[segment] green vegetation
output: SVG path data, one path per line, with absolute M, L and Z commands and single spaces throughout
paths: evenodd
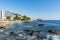
M 10 16 L 6 16 L 6 19 L 10 21 L 11 19 L 11 17 Z
M 17 13 L 13 13 L 13 16 L 6 16 L 6 20 L 7 19 L 10 21 L 12 17 L 13 22 L 14 21 L 19 21 L 30 22 L 31 20 L 31 18 L 30 17 L 25 15 L 21 16 L 21 15 Z M 42 19 L 38 18 L 39 19 L 35 19 L 38 21 L 42 21 Z
M 14 15 L 13 20 L 13 21 L 17 21 L 15 20 L 20 21 L 18 20 L 26 22 L 30 22 L 31 18 L 30 20 L 30 17 L 26 16 L 27 15 L 21 16 L 21 15 L 17 13 L 15 15 L 13 12 L 13 17 Z M 6 20 L 7 18 L 10 22 L 11 19 L 11 16 L 6 16 Z
M 14 14 L 15 17 L 13 17 L 13 20 L 21 20 L 21 15 L 18 14 Z
M 22 15 L 22 21 L 29 22 L 31 20 L 30 17 L 24 15 L 23 17 Z

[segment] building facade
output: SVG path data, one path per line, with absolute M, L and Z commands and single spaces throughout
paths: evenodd
M 2 19 L 2 11 L 0 11 L 0 19 Z
M 0 14 L 0 20 L 4 20 L 5 18 L 5 11 L 2 11 L 1 9 Z
M 0 10 L 0 20 L 5 20 L 6 18 L 6 16 L 11 16 L 12 17 L 13 16 L 13 12 L 7 11 Z

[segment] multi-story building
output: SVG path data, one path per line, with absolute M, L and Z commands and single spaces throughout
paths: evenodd
M 2 11 L 0 11 L 0 19 L 2 19 Z
M 0 14 L 0 20 L 6 19 L 5 18 L 5 11 L 2 11 L 1 9 Z
M 0 20 L 5 20 L 6 18 L 6 16 L 11 16 L 12 17 L 13 16 L 13 12 L 8 11 L 4 11 L 0 10 Z

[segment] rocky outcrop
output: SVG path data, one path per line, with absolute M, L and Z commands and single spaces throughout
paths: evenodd
M 38 24 L 38 26 L 45 26 L 45 24 Z
M 53 34 L 58 34 L 57 31 L 58 30 L 49 30 L 48 33 Z
M 5 21 L 7 22 L 0 22 L 0 28 L 7 28 L 12 24 L 14 23 L 10 21 Z
M 0 29 L 3 28 L 5 28 L 5 25 L 2 23 L 0 23 Z

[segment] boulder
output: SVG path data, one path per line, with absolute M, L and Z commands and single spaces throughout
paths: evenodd
M 46 24 L 38 24 L 38 26 L 44 26 Z
M 3 23 L 0 23 L 0 28 L 5 28 L 5 27 Z

